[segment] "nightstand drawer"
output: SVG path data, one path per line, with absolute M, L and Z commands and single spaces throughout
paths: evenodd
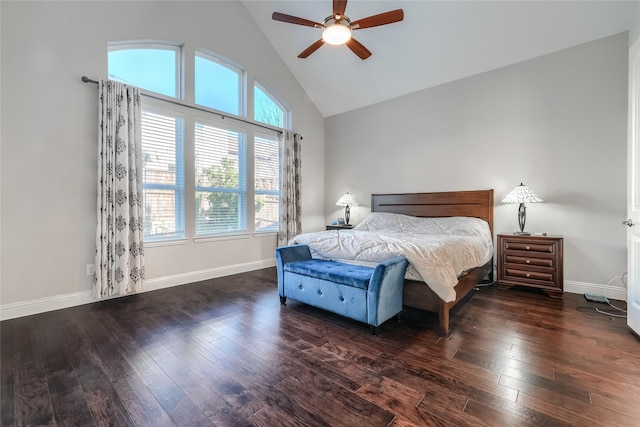
M 551 253 L 555 253 L 555 242 L 545 243 L 537 243 L 517 241 L 508 241 L 504 240 L 504 249 L 507 251 L 526 251 L 530 252 Z
M 505 254 L 504 259 L 504 263 L 515 264 L 520 264 L 527 265 L 548 267 L 553 268 L 554 264 L 554 258 L 539 258 L 527 257 Z
M 555 278 L 553 272 L 547 272 L 535 271 L 506 267 L 505 272 L 504 279 L 520 279 L 542 281 L 550 285 L 555 285 Z

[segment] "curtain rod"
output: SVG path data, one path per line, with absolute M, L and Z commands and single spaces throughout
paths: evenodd
M 245 123 L 250 125 L 259 127 L 273 131 L 281 135 L 284 131 L 281 129 L 275 128 L 257 123 L 238 117 L 232 116 L 228 116 L 218 112 L 213 111 L 208 109 L 190 105 L 179 101 L 158 96 L 146 93 L 142 93 L 142 95 L 155 99 L 168 102 L 177 105 L 209 113 L 213 113 L 219 116 L 223 119 L 228 118 Z M 86 83 L 91 83 L 98 84 L 99 81 L 91 79 L 86 76 L 82 76 L 81 80 Z M 300 136 L 301 140 L 303 138 Z

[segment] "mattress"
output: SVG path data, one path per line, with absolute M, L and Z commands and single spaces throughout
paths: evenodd
M 491 260 L 493 255 L 492 237 L 489 225 L 486 221 L 476 218 L 464 217 L 424 218 L 392 213 L 374 213 L 350 230 L 343 229 L 301 234 L 293 238 L 289 243 L 309 245 L 313 258 L 329 259 L 365 265 L 375 264 L 395 256 L 405 256 L 410 263 L 404 278 L 424 282 L 445 302 L 455 301 L 456 293 L 454 288 L 463 273 L 473 268 L 482 266 Z

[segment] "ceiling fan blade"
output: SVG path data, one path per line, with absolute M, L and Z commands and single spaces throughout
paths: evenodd
M 315 42 L 302 52 L 298 55 L 298 58 L 302 58 L 302 59 L 306 58 L 316 51 L 318 49 L 325 43 L 323 39 L 319 39 L 319 40 Z
M 390 11 L 364 18 L 351 23 L 352 30 L 367 28 L 384 25 L 396 22 L 402 21 L 404 17 L 403 9 L 398 9 L 396 10 Z
M 323 25 L 319 23 L 302 18 L 297 17 L 277 12 L 272 13 L 272 19 L 275 20 L 288 23 L 306 26 L 319 28 L 323 28 Z
M 366 47 L 359 42 L 353 38 L 351 38 L 345 43 L 350 50 L 363 60 L 364 60 L 371 56 L 372 54 Z
M 333 0 L 333 16 L 342 18 L 344 15 L 347 3 L 347 0 Z

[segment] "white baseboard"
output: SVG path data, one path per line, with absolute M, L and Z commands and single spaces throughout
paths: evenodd
M 145 280 L 143 292 L 147 292 L 196 282 L 266 268 L 275 266 L 276 262 L 275 258 L 259 261 L 214 268 Z M 92 297 L 91 290 L 83 291 L 43 298 L 4 305 L 0 305 L 0 320 L 5 320 L 62 309 L 101 301 Z
M 616 283 L 609 286 L 598 284 L 565 280 L 564 283 L 564 291 L 566 292 L 580 294 L 588 293 L 592 294 L 605 296 L 610 299 L 626 301 L 627 297 L 627 292 L 625 288 Z
M 91 303 L 100 301 L 93 298 L 90 291 L 82 291 L 50 297 L 4 305 L 0 305 L 0 320 L 5 320 Z M 145 280 L 145 288 L 143 292 L 147 292 L 211 279 L 275 266 L 275 259 L 259 261 L 209 269 Z M 619 286 L 609 286 L 598 284 L 565 280 L 564 285 L 564 292 L 580 294 L 587 293 L 605 296 L 610 299 L 626 301 L 626 289 Z

